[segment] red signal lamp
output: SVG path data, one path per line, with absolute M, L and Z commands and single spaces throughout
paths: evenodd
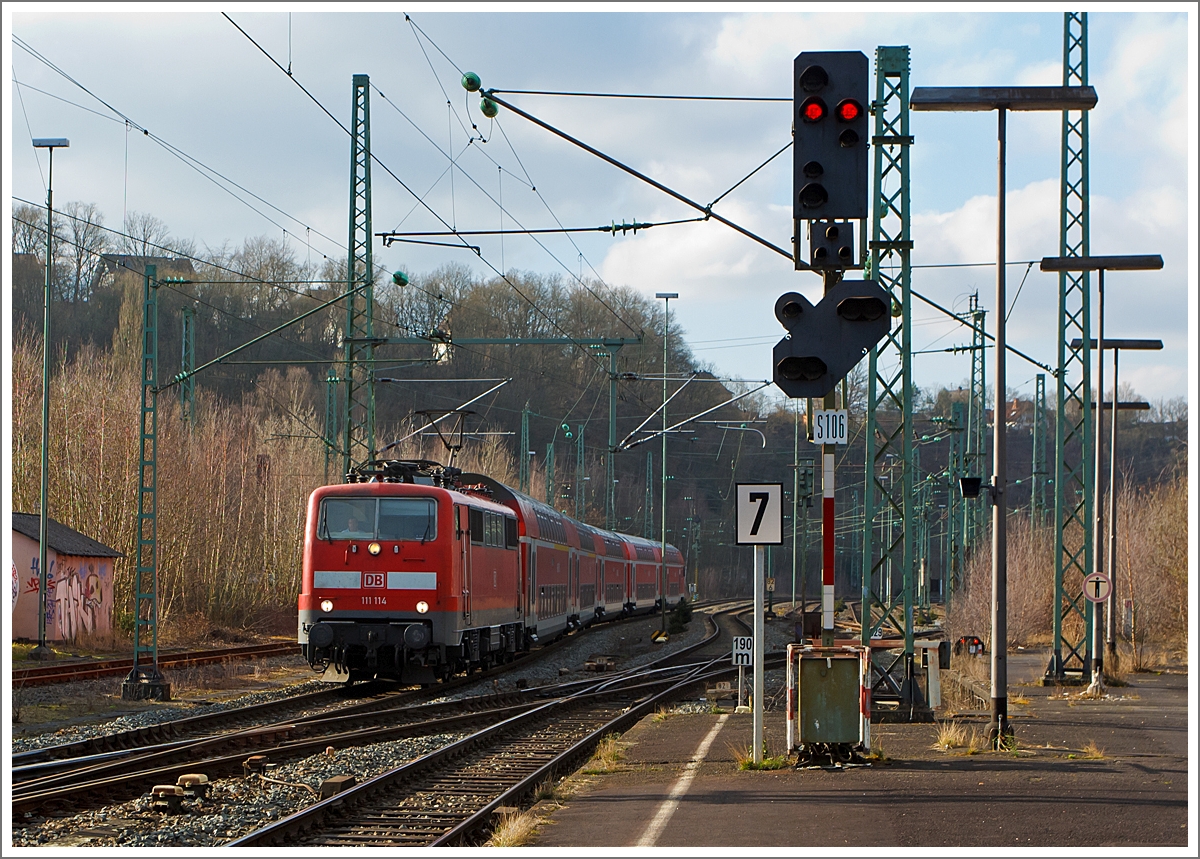
M 863 109 L 860 103 L 854 99 L 844 99 L 837 105 L 836 114 L 839 120 L 843 122 L 853 122 L 863 115 Z
M 801 116 L 804 121 L 810 123 L 815 123 L 825 118 L 828 111 L 826 105 L 823 100 L 817 97 L 810 97 L 801 104 L 800 111 Z

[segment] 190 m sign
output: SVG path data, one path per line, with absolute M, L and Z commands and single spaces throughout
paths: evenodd
M 848 445 L 848 410 L 831 410 L 813 411 L 813 444 L 826 444 Z

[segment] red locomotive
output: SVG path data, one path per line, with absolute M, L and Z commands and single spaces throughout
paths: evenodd
M 588 526 L 488 477 L 424 461 L 386 461 L 356 470 L 347 484 L 319 487 L 309 498 L 297 637 L 308 662 L 326 667 L 324 679 L 342 681 L 380 676 L 421 684 L 506 661 L 531 645 L 606 616 L 656 610 L 664 597 L 669 608 L 684 597 L 683 555 L 667 544 L 665 597 L 658 591 L 662 570 L 661 543 Z

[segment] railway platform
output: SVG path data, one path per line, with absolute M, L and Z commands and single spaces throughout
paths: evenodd
M 1182 671 L 1129 675 L 1129 686 L 1111 687 L 1107 699 L 1079 698 L 1079 690 L 1036 686 L 1033 680 L 1045 666 L 1043 654 L 1027 652 L 1010 655 L 1010 715 L 1018 743 L 1016 751 L 996 752 L 961 747 L 943 751 L 931 748 L 939 734 L 931 724 L 873 724 L 873 749 L 881 755 L 868 766 L 829 771 L 823 769 L 740 771 L 737 760 L 749 752 L 752 727 L 750 714 L 706 713 L 647 717 L 624 736 L 624 761 L 614 773 L 575 775 L 559 801 L 545 801 L 534 811 L 545 820 L 531 846 L 625 847 L 638 852 L 688 847 L 819 848 L 915 847 L 1074 848 L 1090 846 L 1180 848 L 1195 856 L 1194 811 L 1189 810 L 1188 676 Z M 784 720 L 782 712 L 768 712 L 764 721 L 768 755 L 784 752 Z M 988 715 L 963 712 L 956 720 L 982 738 L 986 735 Z

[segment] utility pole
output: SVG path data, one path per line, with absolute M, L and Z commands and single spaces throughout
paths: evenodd
M 648 450 L 646 464 L 646 476 L 643 512 L 643 537 L 647 539 L 653 539 L 653 478 L 652 451 Z
M 528 400 L 521 414 L 521 434 L 519 462 L 519 477 L 518 481 L 520 491 L 526 494 L 530 494 L 530 456 L 532 452 L 529 447 L 529 419 L 530 413 Z
M 585 477 L 584 470 L 584 433 L 585 425 L 581 424 L 577 428 L 576 443 L 576 464 L 575 487 L 575 519 L 582 521 L 585 504 L 584 481 Z
M 352 466 L 375 459 L 375 353 L 373 284 L 375 278 L 372 249 L 370 117 L 369 100 L 369 76 L 362 74 L 353 75 L 352 121 L 350 173 L 349 250 L 347 268 L 347 289 L 353 290 L 347 298 L 347 318 L 344 336 L 344 353 L 346 393 L 343 458 L 344 473 L 348 473 Z
M 1035 388 L 1031 485 L 1030 512 L 1031 525 L 1036 529 L 1043 527 L 1046 519 L 1045 500 L 1045 483 L 1047 475 L 1046 454 L 1046 408 L 1045 375 L 1038 373 L 1035 380 Z
M 193 373 L 195 365 L 195 308 L 190 305 L 185 305 L 181 312 L 182 329 L 181 333 L 182 349 L 180 374 L 185 376 L 180 385 L 181 420 L 193 429 L 195 420 L 194 409 L 195 383 Z
M 143 300 L 143 350 L 141 364 L 140 451 L 134 591 L 134 634 L 133 665 L 122 685 L 122 698 L 126 700 L 169 699 L 171 689 L 158 668 L 157 631 L 158 604 L 157 597 L 157 440 L 158 336 L 157 273 L 155 265 L 145 265 Z
M 45 660 L 54 659 L 53 651 L 47 646 L 46 623 L 48 588 L 48 543 L 49 427 L 50 411 L 49 406 L 52 356 L 51 337 L 51 315 L 53 284 L 53 209 L 52 174 L 54 148 L 69 148 L 69 140 L 65 138 L 39 138 L 33 140 L 34 147 L 49 149 L 49 164 L 47 190 L 47 226 L 43 321 L 43 352 L 41 454 L 39 526 L 39 596 L 38 621 L 39 643 L 30 654 L 33 659 Z
M 914 109 L 942 111 L 995 111 L 997 115 L 997 189 L 998 203 L 995 305 L 995 332 L 996 365 L 994 378 L 993 471 L 988 493 L 992 504 L 992 603 L 991 695 L 992 713 L 989 737 L 995 749 L 1007 748 L 1012 737 L 1007 708 L 1007 502 L 1008 489 L 1005 408 L 1006 392 L 1006 167 L 1007 121 L 1009 111 L 1051 111 L 1088 110 L 1096 104 L 1096 92 L 1090 87 L 1020 87 L 940 87 L 918 88 L 913 92 L 911 103 Z

